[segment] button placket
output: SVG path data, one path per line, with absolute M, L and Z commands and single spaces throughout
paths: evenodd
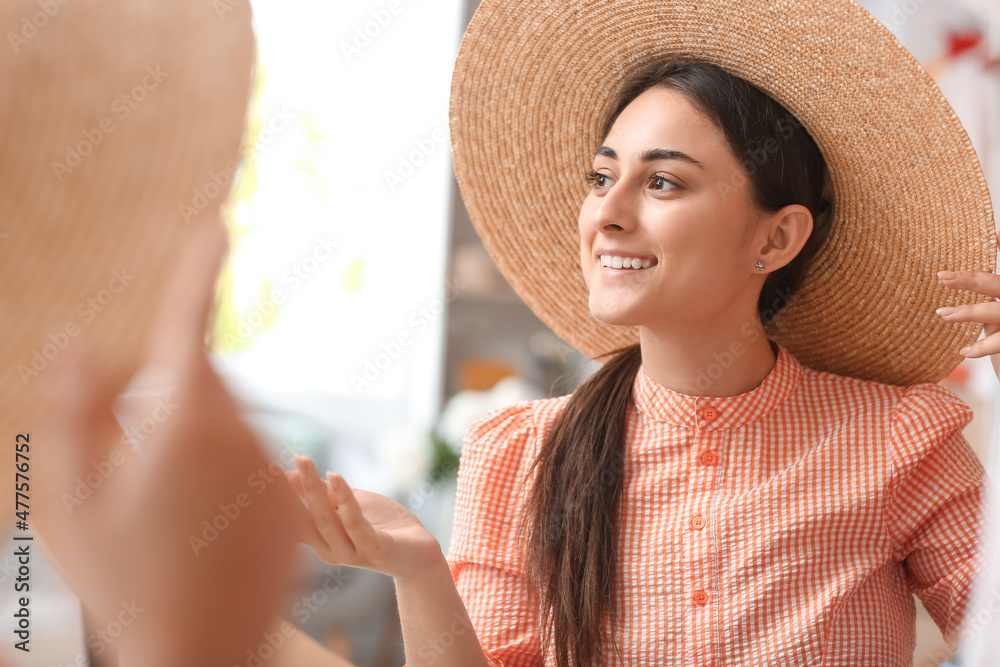
M 711 612 L 714 603 L 713 594 L 713 532 L 709 524 L 713 497 L 722 460 L 720 453 L 727 432 L 714 427 L 721 415 L 721 409 L 713 402 L 700 402 L 694 406 L 697 426 L 695 437 L 695 447 L 690 458 L 689 497 L 685 522 L 690 567 L 686 590 L 686 603 L 691 611 L 689 636 L 694 643 L 695 652 L 701 654 L 699 659 L 711 661 L 710 650 L 706 644 L 713 635 L 712 620 L 716 615 Z

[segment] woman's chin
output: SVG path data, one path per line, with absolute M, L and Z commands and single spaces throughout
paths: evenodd
M 635 326 L 641 324 L 641 318 L 636 317 L 633 313 L 614 308 L 596 308 L 591 304 L 591 314 L 594 319 L 601 323 L 618 326 Z

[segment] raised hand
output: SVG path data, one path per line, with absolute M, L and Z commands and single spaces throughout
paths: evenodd
M 994 302 L 939 308 L 936 312 L 948 322 L 979 322 L 984 324 L 985 337 L 970 346 L 959 351 L 968 358 L 979 358 L 989 355 L 996 375 L 1000 380 L 1000 302 Z M 944 286 L 953 289 L 970 290 L 1000 300 L 1000 275 L 983 272 L 961 271 L 943 271 L 938 274 Z
M 38 463 L 36 490 L 45 509 L 36 518 L 40 540 L 50 559 L 102 626 L 116 618 L 125 604 L 139 611 L 113 647 L 127 657 L 124 663 L 159 667 L 243 664 L 248 650 L 257 648 L 291 582 L 297 527 L 288 517 L 300 517 L 301 505 L 281 476 L 259 494 L 247 485 L 248 478 L 269 463 L 255 436 L 239 418 L 237 407 L 210 365 L 205 349 L 206 324 L 213 304 L 215 281 L 227 248 L 225 228 L 215 223 L 197 230 L 169 282 L 142 361 L 172 383 L 172 413 L 134 453 L 110 409 L 121 388 L 111 386 L 99 368 L 88 362 L 85 350 L 68 351 L 49 388 L 55 437 Z M 79 481 L 101 467 L 112 471 L 81 502 L 64 502 L 75 495 Z M 139 422 L 151 406 L 131 405 Z
M 297 470 L 285 472 L 294 490 L 308 503 L 301 509 L 308 515 L 300 536 L 301 541 L 312 546 L 320 557 L 331 564 L 358 567 L 380 572 L 399 579 L 413 579 L 440 563 L 442 556 L 440 545 L 434 537 L 406 507 L 391 499 L 376 493 L 351 488 L 340 475 L 329 472 L 321 479 L 312 460 L 304 456 L 296 456 Z

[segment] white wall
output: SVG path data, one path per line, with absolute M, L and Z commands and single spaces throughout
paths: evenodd
M 461 33 L 462 6 L 459 0 L 370 0 L 349 3 L 314 0 L 256 0 L 252 2 L 266 80 L 260 106 L 260 121 L 277 129 L 258 144 L 259 179 L 255 196 L 235 212 L 241 234 L 234 267 L 234 296 L 254 341 L 248 352 L 227 355 L 220 362 L 244 385 L 272 395 L 323 397 L 332 409 L 366 400 L 393 405 L 393 411 L 410 424 L 430 425 L 440 405 L 446 254 L 450 208 L 451 167 L 446 113 L 451 72 Z M 255 327 L 275 304 L 281 313 L 272 324 Z M 275 288 L 279 298 L 267 296 Z

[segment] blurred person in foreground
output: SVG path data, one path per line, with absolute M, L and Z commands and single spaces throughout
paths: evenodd
M 212 666 L 242 664 L 265 642 L 278 649 L 272 665 L 348 665 L 274 615 L 290 589 L 295 541 L 310 518 L 283 478 L 241 511 L 214 543 L 195 553 L 190 546 L 192 531 L 207 517 L 214 517 L 246 488 L 246 479 L 270 463 L 257 439 L 239 416 L 236 404 L 208 362 L 205 334 L 215 294 L 216 277 L 225 255 L 227 231 L 221 224 L 204 224 L 195 234 L 169 280 L 143 361 L 172 385 L 171 400 L 178 406 L 171 420 L 144 444 L 143 455 L 124 464 L 72 515 L 55 514 L 42 535 L 46 552 L 100 626 L 117 616 L 122 600 L 134 600 L 143 611 L 111 647 L 122 667 Z M 113 412 L 118 389 L 87 357 L 85 350 L 73 348 L 60 360 L 47 385 L 49 413 L 56 425 L 60 455 L 38 493 L 51 498 L 64 498 L 91 469 L 91 461 L 105 460 L 123 444 L 122 431 Z M 146 407 L 133 401 L 127 408 L 143 415 Z

